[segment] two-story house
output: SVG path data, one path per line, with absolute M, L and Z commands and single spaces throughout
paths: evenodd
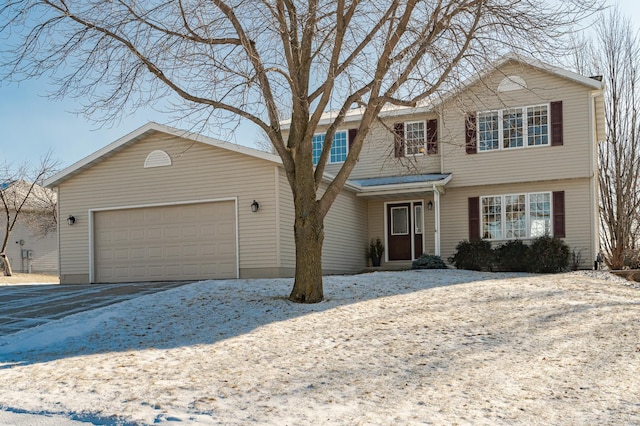
M 581 251 L 588 268 L 599 248 L 596 149 L 604 128 L 603 82 L 532 60 L 510 56 L 437 103 L 420 108 L 387 108 L 369 133 L 352 176 L 325 219 L 324 273 L 355 273 L 367 267 L 366 250 L 370 238 L 381 238 L 386 246 L 384 264 L 408 265 L 423 252 L 449 257 L 459 241 L 479 237 L 498 243 L 513 239 L 527 240 L 547 233 L 564 239 L 570 247 Z M 293 200 L 279 157 L 226 142 L 150 123 L 60 172 L 46 182 L 58 190 L 60 219 L 68 221 L 59 230 L 61 283 L 70 283 L 293 276 L 296 252 L 293 242 Z M 358 126 L 359 110 L 352 110 L 334 138 L 325 177 L 328 183 L 346 157 L 353 132 Z M 318 156 L 324 141 L 321 126 L 312 143 Z

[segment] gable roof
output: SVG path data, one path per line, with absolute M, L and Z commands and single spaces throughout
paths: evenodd
M 533 68 L 588 87 L 593 90 L 602 90 L 605 86 L 604 82 L 592 77 L 587 77 L 565 69 L 545 63 L 539 60 L 514 53 L 508 53 L 500 58 L 497 62 L 487 67 L 470 78 L 462 82 L 459 89 L 446 93 L 442 98 L 432 102 L 426 101 L 415 107 L 410 107 L 391 105 L 386 105 L 379 115 L 381 118 L 408 115 L 433 111 L 436 107 L 444 103 L 457 93 L 465 90 L 469 87 L 487 77 L 493 72 L 510 62 L 517 62 L 529 66 Z M 360 121 L 364 110 L 360 107 L 349 110 L 345 116 L 344 123 Z M 318 124 L 325 125 L 331 124 L 339 112 L 336 110 L 324 112 Z M 282 127 L 286 129 L 290 127 L 290 120 L 283 120 L 281 123 Z
M 280 157 L 276 155 L 198 134 L 164 125 L 159 124 L 154 122 L 150 122 L 104 147 L 64 169 L 58 173 L 45 180 L 44 185 L 48 187 L 54 187 L 84 170 L 106 159 L 124 148 L 133 144 L 154 132 L 158 132 L 197 142 L 261 159 L 277 164 L 282 164 Z
M 20 203 L 26 198 L 23 208 L 24 211 L 34 211 L 41 210 L 46 207 L 51 203 L 57 202 L 57 194 L 52 190 L 37 184 L 20 179 L 12 182 L 4 182 L 0 184 L 0 190 L 4 193 L 10 204 L 15 202 Z

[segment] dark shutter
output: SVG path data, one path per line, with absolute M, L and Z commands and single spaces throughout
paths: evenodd
M 438 152 L 437 126 L 437 119 L 433 119 L 427 121 L 427 153 L 430 154 L 437 154 Z
M 394 123 L 393 127 L 394 133 L 394 157 L 404 157 L 404 123 Z
M 469 240 L 476 240 L 480 239 L 480 201 L 479 197 L 469 197 L 468 200 L 468 216 L 469 236 Z
M 554 237 L 561 238 L 565 237 L 565 191 L 554 191 L 553 194 L 553 225 Z
M 348 139 L 349 151 L 351 151 L 352 144 L 357 135 L 358 131 L 358 129 L 349 129 L 348 132 Z
M 562 101 L 558 101 L 556 102 L 552 102 L 550 103 L 551 145 L 554 146 L 563 146 L 563 120 Z
M 465 122 L 465 138 L 466 154 L 477 154 L 477 140 L 476 121 L 476 117 L 475 113 L 470 113 L 472 114 L 467 114 Z

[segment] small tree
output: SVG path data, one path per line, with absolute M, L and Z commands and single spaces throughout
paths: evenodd
M 603 75 L 607 88 L 604 101 L 606 139 L 600 142 L 598 149 L 598 175 L 602 244 L 601 248 L 606 264 L 612 269 L 622 269 L 629 254 L 639 248 L 640 228 L 640 98 L 638 94 L 640 87 L 640 40 L 629 19 L 623 16 L 617 8 L 613 9 L 599 20 L 596 26 L 595 37 L 591 40 L 581 40 L 575 48 L 574 65 L 582 74 Z
M 41 186 L 45 178 L 53 173 L 57 164 L 52 158 L 51 153 L 47 153 L 41 160 L 38 166 L 32 167 L 25 163 L 14 171 L 6 162 L 1 170 L 0 181 L 0 207 L 2 211 L 4 225 L 2 243 L 0 250 L 0 260 L 3 265 L 4 276 L 12 276 L 12 271 L 10 261 L 6 255 L 6 251 L 11 233 L 20 219 L 33 231 L 34 235 L 45 235 L 57 229 L 57 204 L 55 194 L 50 190 L 46 189 Z

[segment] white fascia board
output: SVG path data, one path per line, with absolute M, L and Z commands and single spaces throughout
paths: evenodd
M 443 187 L 454 177 L 450 175 L 445 178 L 434 182 L 417 182 L 389 185 L 382 185 L 367 187 L 365 187 L 354 185 L 359 188 L 358 196 L 364 197 L 369 196 L 390 195 L 415 192 L 417 190 L 422 190 L 426 192 L 432 192 L 437 191 L 441 193 L 444 193 Z
M 587 77 L 565 69 L 551 65 L 536 59 L 535 58 L 525 57 L 512 52 L 505 55 L 503 57 L 495 68 L 497 68 L 503 65 L 510 60 L 521 62 L 530 66 L 552 74 L 554 74 L 566 79 L 585 85 L 594 89 L 604 89 L 604 83 L 593 78 Z
M 263 159 L 278 164 L 283 164 L 279 156 L 261 151 L 190 132 L 173 128 L 153 122 L 150 122 L 109 144 L 50 177 L 44 182 L 44 186 L 49 187 L 54 187 L 71 176 L 99 161 L 104 157 L 116 151 L 132 142 L 146 133 L 151 131 L 155 131 L 198 142 L 243 154 L 253 157 Z

